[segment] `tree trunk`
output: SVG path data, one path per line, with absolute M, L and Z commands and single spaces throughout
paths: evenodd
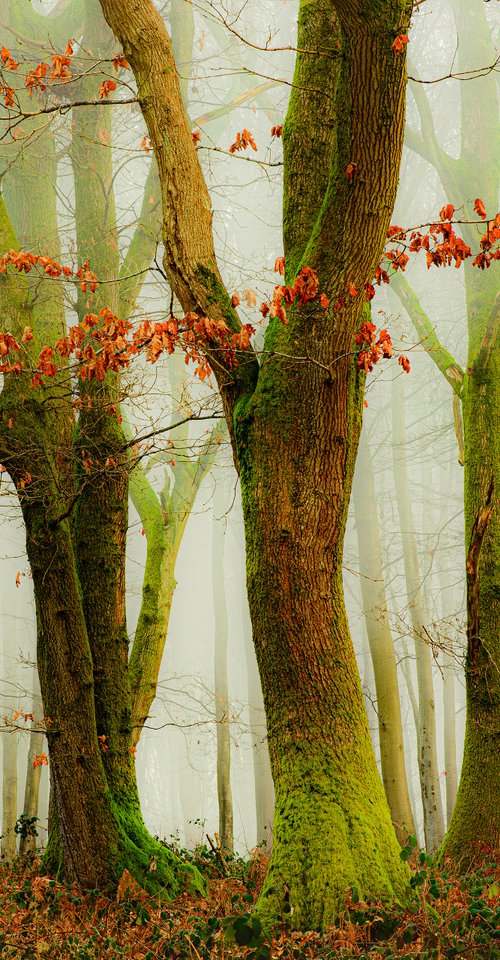
M 34 767 L 33 763 L 36 756 L 44 752 L 45 736 L 44 731 L 36 727 L 30 733 L 23 808 L 23 814 L 25 818 L 33 821 L 34 831 L 38 830 L 34 817 L 38 819 L 40 783 L 43 769 L 43 765 L 38 764 Z M 44 714 L 36 665 L 33 670 L 33 691 L 31 711 L 36 720 L 40 721 Z M 36 851 L 37 841 L 37 835 L 35 831 L 20 836 L 19 853 L 22 855 Z
M 417 669 L 418 689 L 419 721 L 417 733 L 419 770 L 424 820 L 425 841 L 428 852 L 435 852 L 444 835 L 444 824 L 437 755 L 435 707 L 432 671 L 432 657 L 427 629 L 430 621 L 422 592 L 417 545 L 415 537 L 406 460 L 404 388 L 402 374 L 393 378 L 393 444 L 394 474 L 400 524 L 409 612 L 411 619 Z
M 448 832 L 440 851 L 440 858 L 449 856 L 464 870 L 484 860 L 484 846 L 496 850 L 500 843 L 500 817 L 498 759 L 498 745 L 500 741 L 500 649 L 498 625 L 500 618 L 500 512 L 498 505 L 500 450 L 500 432 L 491 426 L 500 420 L 500 352 L 498 348 L 498 332 L 500 324 L 500 296 L 497 294 L 482 343 L 471 337 L 469 347 L 469 359 L 463 399 L 465 452 L 465 516 L 468 630 L 467 652 L 465 669 L 467 698 L 466 728 L 462 768 L 456 801 Z M 488 500 L 488 487 L 496 481 L 492 514 L 479 544 L 475 543 L 477 535 L 476 526 Z M 476 297 L 472 282 L 468 288 L 468 297 Z M 476 298 L 476 307 L 469 303 L 469 311 L 478 310 L 480 301 Z
M 498 746 L 500 735 L 500 648 L 498 624 L 500 615 L 500 511 L 497 505 L 493 512 L 478 559 L 477 577 L 473 589 L 480 608 L 473 611 L 468 598 L 469 638 L 465 672 L 467 697 L 466 733 L 460 782 L 451 822 L 438 858 L 449 857 L 466 871 L 485 860 L 481 844 L 494 849 L 498 847 L 500 836 L 500 781 L 498 775 Z M 466 557 L 470 546 L 474 524 L 485 504 L 492 477 L 499 491 L 500 433 L 494 426 L 500 420 L 500 353 L 499 349 L 500 307 L 497 279 L 493 270 L 478 271 L 469 264 L 464 265 L 467 309 L 468 353 L 466 369 L 459 379 L 465 442 L 464 463 L 464 501 Z M 419 108 L 433 147 L 430 154 L 426 151 L 424 138 L 412 131 L 407 143 L 435 166 L 449 201 L 458 206 L 465 196 L 481 196 L 488 212 L 497 210 L 499 180 L 498 153 L 498 98 L 495 76 L 486 71 L 471 90 L 469 84 L 460 84 L 461 143 L 459 159 L 450 157 L 438 143 L 428 102 Z M 457 33 L 457 70 L 464 72 L 479 63 L 494 62 L 495 50 L 485 5 L 479 0 L 454 0 L 452 5 Z M 463 225 L 463 237 L 471 246 L 478 247 L 483 228 Z M 434 359 L 446 375 L 448 368 L 438 361 L 447 355 L 439 343 Z M 416 103 L 422 102 L 423 91 L 415 84 Z M 457 380 L 454 376 L 452 385 L 457 392 Z M 471 630 L 477 633 L 472 642 Z
M 353 497 L 359 553 L 359 568 L 361 591 L 367 632 L 373 664 L 376 691 L 382 777 L 394 827 L 399 841 L 404 844 L 409 834 L 415 834 L 415 828 L 409 798 L 406 778 L 403 735 L 396 661 L 388 615 L 380 537 L 377 514 L 377 503 L 372 462 L 367 438 L 365 434 L 359 450 L 353 490 Z
M 233 853 L 233 806 L 231 784 L 231 738 L 228 669 L 227 657 L 228 651 L 228 629 L 224 577 L 224 552 L 225 526 L 227 521 L 228 499 L 223 486 L 223 479 L 219 478 L 215 488 L 213 506 L 212 541 L 212 580 L 214 611 L 215 635 L 214 664 L 214 683 L 217 754 L 217 790 L 219 810 L 219 836 L 222 849 L 229 853 Z
M 262 846 L 265 851 L 270 853 L 272 849 L 272 830 L 274 815 L 274 787 L 270 763 L 265 714 L 261 685 L 252 637 L 252 630 L 245 599 L 245 608 L 243 612 L 243 626 L 247 673 L 250 729 L 252 740 L 252 751 L 255 791 L 256 823 L 256 844 Z
M 312 304 L 289 311 L 288 326 L 275 319 L 269 324 L 261 366 L 250 350 L 237 366 L 225 365 L 224 355 L 209 348 L 241 477 L 246 537 L 249 605 L 266 710 L 271 763 L 276 791 L 273 858 L 257 909 L 267 920 L 285 916 L 294 927 L 326 926 L 339 910 L 347 887 L 356 884 L 366 896 L 403 896 L 407 879 L 375 763 L 344 606 L 342 582 L 342 547 L 362 412 L 363 379 L 353 357 L 356 333 L 364 313 L 362 298 L 349 297 L 341 317 Z M 332 299 L 346 295 L 349 282 L 361 290 L 373 278 L 383 246 L 394 201 L 404 125 L 405 78 L 404 55 L 394 56 L 393 38 L 408 27 L 408 4 L 383 0 L 302 0 L 300 11 L 297 61 L 292 94 L 284 130 L 284 240 L 287 281 L 293 281 L 303 266 L 317 272 L 321 290 Z M 151 0 L 136 5 L 132 0 L 100 0 L 104 12 L 134 70 L 140 102 L 157 159 L 162 192 L 166 274 L 182 307 L 224 322 L 236 333 L 241 327 L 218 271 L 213 244 L 210 201 L 185 115 L 169 36 Z M 350 175 L 353 163 L 361 176 Z

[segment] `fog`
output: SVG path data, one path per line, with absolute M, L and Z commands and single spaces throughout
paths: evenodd
M 219 831 L 217 726 L 229 727 L 235 850 L 244 854 L 270 835 L 269 804 L 262 806 L 262 782 L 268 776 L 264 712 L 258 687 L 246 596 L 243 523 L 238 482 L 213 384 L 197 380 L 183 358 L 163 356 L 154 367 L 139 360 L 125 375 L 123 409 L 131 435 L 155 434 L 137 452 L 139 468 L 162 505 L 176 489 L 176 519 L 186 520 L 175 565 L 175 586 L 156 698 L 139 741 L 136 761 L 144 819 L 153 834 L 190 847 Z M 373 322 L 390 330 L 394 343 L 412 362 L 409 376 L 395 360 L 383 360 L 367 378 L 362 448 L 372 454 L 375 501 L 370 502 L 365 457 L 359 457 L 356 481 L 361 508 L 373 512 L 381 540 L 382 566 L 375 581 L 384 583 L 397 668 L 409 793 L 420 841 L 424 842 L 424 820 L 419 784 L 417 728 L 419 702 L 415 645 L 423 645 L 431 662 L 439 780 L 446 822 L 460 768 L 464 734 L 465 556 L 463 520 L 463 479 L 451 386 L 429 355 L 396 290 L 382 284 L 372 302 Z M 263 337 L 258 304 L 273 294 L 275 258 L 281 256 L 281 143 L 269 130 L 284 121 L 292 76 L 296 2 L 285 0 L 194 4 L 175 0 L 157 4 L 173 33 L 191 128 L 201 132 L 199 152 L 212 197 L 217 251 L 226 287 L 241 294 L 241 317 L 257 325 L 256 343 Z M 409 75 L 423 82 L 409 81 L 406 143 L 393 222 L 408 228 L 429 222 L 449 200 L 438 165 L 440 156 L 457 163 L 467 142 L 470 103 L 490 96 L 496 72 L 475 73 L 490 64 L 487 33 L 494 33 L 494 4 L 476 0 L 424 0 L 415 9 L 409 47 Z M 22 518 L 6 473 L 0 475 L 0 748 L 3 758 L 2 833 L 12 832 L 10 792 L 15 791 L 17 817 L 23 812 L 31 724 L 18 711 L 44 716 L 33 674 L 36 661 L 35 609 Z M 112 156 L 114 202 L 121 264 L 141 217 L 158 245 L 132 314 L 134 319 L 166 317 L 171 296 L 161 268 L 159 192 L 140 109 L 135 105 L 110 108 L 111 127 L 91 146 Z M 34 149 L 43 179 L 44 152 L 51 137 L 57 157 L 57 207 L 61 263 L 74 263 L 77 240 L 74 176 L 70 153 L 77 107 L 27 122 L 0 142 L 0 167 L 7 183 L 5 196 L 22 189 L 22 176 L 33 176 L 27 158 Z M 412 258 L 404 275 L 440 340 L 462 367 L 467 363 L 467 304 L 463 270 L 427 269 L 423 255 Z M 344 555 L 346 601 L 375 752 L 380 761 L 377 699 L 366 625 L 383 615 L 363 600 L 358 524 L 365 522 L 351 504 Z M 147 541 L 136 501 L 130 503 L 127 570 L 127 618 L 132 644 L 140 611 Z M 27 57 L 39 43 L 50 52 L 52 3 L 33 0 L 31 7 L 43 17 L 37 37 L 21 39 L 21 23 L 7 2 L 0 2 L 3 44 Z M 496 158 L 483 155 L 461 180 L 464 205 L 483 195 L 486 173 Z M 217 637 L 227 644 L 228 703 L 224 701 L 214 675 Z M 200 465 L 211 439 L 210 458 L 194 496 L 182 471 L 187 461 Z M 47 840 L 48 768 L 41 768 L 39 844 Z M 229 147 L 243 127 L 251 130 L 258 148 L 229 154 Z M 16 214 L 33 249 L 42 249 L 48 238 L 34 235 L 28 209 Z M 102 52 L 89 44 L 74 25 L 75 55 L 97 60 Z M 130 72 L 124 74 L 114 94 L 116 100 L 134 95 Z M 67 325 L 75 322 L 75 293 L 69 284 L 65 304 Z M 102 22 L 103 57 L 119 53 Z M 188 425 L 166 430 L 188 411 L 193 417 Z M 419 634 L 413 617 L 417 603 L 424 619 Z M 68 104 L 75 96 L 71 83 L 63 92 Z M 401 513 L 405 491 L 412 515 Z M 408 567 L 413 547 L 413 581 Z

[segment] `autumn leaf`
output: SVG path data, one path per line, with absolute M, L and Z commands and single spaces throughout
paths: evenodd
M 350 162 L 347 167 L 345 173 L 346 179 L 353 180 L 358 170 L 358 165 L 354 162 Z
M 109 93 L 116 89 L 116 82 L 113 80 L 107 80 L 100 83 L 98 95 L 99 95 L 99 99 L 106 99 L 109 97 Z
M 283 129 L 283 125 L 275 125 L 271 127 L 271 136 L 278 138 L 282 136 Z
M 405 34 L 399 34 L 395 39 L 392 45 L 392 49 L 395 55 L 400 54 L 403 50 L 405 45 L 409 43 L 409 37 Z
M 45 753 L 35 755 L 33 762 L 33 769 L 43 765 L 48 765 L 48 759 Z
M 238 291 L 235 291 L 231 298 L 231 304 L 233 308 L 235 308 L 239 305 L 241 301 L 240 296 Z
M 348 291 L 350 296 L 354 298 L 358 296 L 358 291 L 355 285 L 351 283 L 348 283 Z
M 257 299 L 255 292 L 249 289 L 244 289 L 242 292 L 246 303 L 249 308 L 256 305 Z
M 246 149 L 250 146 L 255 152 L 258 149 L 252 134 L 248 129 L 244 128 L 242 132 L 237 132 L 235 140 L 229 147 L 229 152 L 232 154 L 238 151 Z
M 112 59 L 113 65 L 116 72 L 121 68 L 126 69 L 130 69 L 129 63 L 122 52 Z
M 447 221 L 451 220 L 455 212 L 455 208 L 453 204 L 448 204 L 440 210 L 439 215 L 441 221 Z
M 201 132 L 198 130 L 193 130 L 191 134 L 193 142 L 195 145 L 199 142 L 201 141 L 202 135 L 201 137 Z
M 20 586 L 21 578 L 21 574 L 19 570 L 16 575 L 15 582 L 16 588 L 19 588 Z
M 478 216 L 482 219 L 486 219 L 486 210 L 483 202 L 480 198 L 476 198 L 474 202 L 474 210 Z
M 403 355 L 400 355 L 398 359 L 398 363 L 403 369 L 406 373 L 409 373 L 411 368 L 410 362 L 407 356 Z

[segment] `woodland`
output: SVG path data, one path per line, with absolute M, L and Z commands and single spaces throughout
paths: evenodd
M 500 958 L 500 460 L 498 7 L 491 0 L 0 0 L 0 745 L 1 763 L 0 956 L 14 960 L 293 958 Z

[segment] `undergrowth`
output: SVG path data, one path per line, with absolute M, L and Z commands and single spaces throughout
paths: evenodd
M 97 890 L 83 894 L 40 873 L 37 857 L 19 859 L 12 867 L 0 866 L 0 955 L 3 960 L 115 960 L 122 957 L 137 960 L 228 960 L 235 957 L 244 960 L 346 960 L 351 957 L 360 960 L 415 960 L 500 960 L 500 862 L 486 849 L 482 869 L 461 879 L 448 870 L 434 871 L 431 858 L 416 849 L 413 837 L 400 855 L 412 865 L 411 897 L 405 906 L 363 902 L 355 888 L 347 892 L 345 909 L 338 922 L 323 933 L 289 933 L 284 926 L 276 930 L 272 941 L 266 938 L 252 910 L 267 869 L 267 856 L 258 848 L 249 859 L 224 856 L 217 846 L 175 851 L 202 871 L 207 881 L 207 895 L 203 899 L 184 894 L 168 905 L 143 893 L 130 876 L 125 875 L 115 900 L 106 899 Z

